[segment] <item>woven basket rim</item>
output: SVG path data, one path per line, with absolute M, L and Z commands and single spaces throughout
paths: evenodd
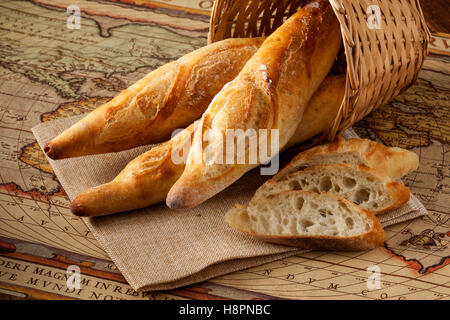
M 431 35 L 428 29 L 418 0 L 371 0 L 369 4 L 378 6 L 381 12 L 383 29 L 369 29 L 367 22 L 367 12 L 363 12 L 363 5 L 368 5 L 368 0 L 329 0 L 340 24 L 346 60 L 346 82 L 344 99 L 331 129 L 315 139 L 313 145 L 325 139 L 334 140 L 336 136 L 341 136 L 344 131 L 374 109 L 386 103 L 394 97 L 411 86 L 417 78 L 426 56 Z M 267 35 L 298 9 L 297 8 L 313 0 L 216 0 L 213 5 L 207 42 L 210 43 L 232 37 L 249 37 Z

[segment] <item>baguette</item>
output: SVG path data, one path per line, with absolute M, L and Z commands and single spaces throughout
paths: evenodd
M 179 163 L 172 162 L 172 154 L 181 155 L 182 159 L 188 156 L 182 152 L 189 149 L 197 121 L 176 135 L 169 141 L 153 148 L 147 152 L 139 156 L 130 162 L 120 173 L 115 179 L 108 183 L 88 189 L 78 195 L 73 201 L 71 207 L 72 212 L 78 216 L 98 216 L 137 209 L 149 206 L 164 201 L 169 190 L 182 173 L 185 165 L 181 159 Z
M 316 250 L 330 250 L 351 251 L 372 249 L 383 244 L 385 236 L 382 226 L 373 214 L 342 198 L 325 192 L 319 194 L 307 191 L 286 191 L 269 196 L 256 205 L 249 207 L 237 205 L 227 212 L 224 220 L 235 229 L 268 242 Z
M 374 175 L 388 178 L 392 180 L 396 180 L 409 173 L 417 169 L 419 162 L 418 157 L 415 153 L 401 148 L 385 146 L 377 142 L 366 139 L 347 139 L 339 138 L 333 142 L 317 146 L 301 153 L 295 157 L 281 170 L 271 179 L 275 180 L 279 180 L 285 176 L 304 168 L 316 165 L 320 165 L 341 163 L 353 165 L 357 165 L 369 167 Z
M 236 76 L 250 57 L 254 54 L 263 41 L 262 37 L 251 39 L 228 39 L 203 47 L 157 69 L 127 89 L 123 91 L 112 100 L 98 108 L 48 143 L 44 148 L 45 153 L 52 159 L 58 159 L 103 153 L 120 151 L 143 145 L 161 142 L 167 140 L 175 129 L 185 127 L 201 116 L 213 98 L 225 84 Z
M 278 180 L 269 180 L 258 189 L 251 202 L 255 204 L 262 199 L 271 195 L 285 191 L 292 190 L 305 190 L 319 193 L 324 191 L 329 193 L 333 193 L 357 204 L 363 209 L 371 212 L 375 214 L 379 214 L 389 210 L 393 210 L 398 208 L 405 204 L 410 198 L 410 192 L 408 188 L 404 186 L 402 182 L 394 181 L 375 175 L 371 169 L 367 167 L 342 164 L 333 164 L 329 165 L 320 165 L 314 166 L 283 176 L 283 178 Z
M 181 133 L 170 140 L 157 147 L 151 149 L 130 162 L 113 181 L 93 188 L 87 189 L 75 198 L 72 204 L 72 212 L 79 216 L 97 216 L 111 214 L 146 207 L 165 200 L 169 190 L 182 173 L 185 167 L 185 162 L 174 164 L 170 158 L 166 156 L 167 152 L 186 152 L 182 155 L 186 157 L 192 141 L 194 126 L 189 126 L 186 133 Z M 326 79 L 311 99 L 306 110 L 302 121 L 298 126 L 301 130 L 297 129 L 289 144 L 291 145 L 305 141 L 318 134 L 318 128 L 326 132 L 332 123 L 329 117 L 330 112 L 337 112 L 344 93 L 344 76 L 333 76 Z M 148 163 L 153 163 L 150 169 Z M 324 118 L 323 122 L 317 121 Z
M 311 99 L 303 115 L 302 120 L 297 127 L 295 132 L 286 147 L 286 149 L 299 143 L 301 143 L 329 130 L 332 126 L 340 107 L 344 97 L 346 79 L 344 75 L 339 75 L 335 76 L 329 76 L 325 79 Z
M 244 173 L 259 165 L 259 163 L 229 164 L 220 163 L 224 157 L 222 141 L 225 141 L 226 131 L 230 129 L 254 130 L 265 129 L 279 129 L 279 150 L 271 150 L 271 155 L 275 155 L 285 147 L 294 134 L 309 100 L 324 79 L 331 67 L 341 45 L 341 38 L 339 24 L 328 1 L 320 0 L 299 10 L 271 35 L 266 39 L 261 47 L 246 64 L 238 76 L 219 92 L 203 115 L 195 134 L 193 143 L 185 170 L 180 178 L 171 189 L 165 201 L 170 208 L 183 208 L 196 206 L 219 192 L 241 177 Z M 207 164 L 202 157 L 206 147 L 211 151 L 210 160 Z M 248 144 L 245 151 L 247 156 L 249 152 Z M 265 146 L 259 145 L 259 151 Z

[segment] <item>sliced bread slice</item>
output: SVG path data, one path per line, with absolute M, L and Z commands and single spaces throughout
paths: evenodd
M 376 214 L 382 213 L 389 210 L 397 209 L 406 203 L 410 197 L 410 190 L 401 182 L 395 181 L 376 175 L 373 170 L 367 167 L 342 164 L 332 164 L 330 165 L 319 165 L 307 168 L 284 176 L 278 180 L 269 180 L 259 188 L 251 202 L 251 204 L 258 202 L 258 199 L 274 194 L 289 190 L 304 190 L 313 191 L 319 193 L 324 191 L 338 195 L 357 204 L 362 208 Z
M 401 148 L 385 146 L 377 142 L 366 139 L 346 139 L 339 138 L 333 142 L 320 145 L 300 153 L 273 178 L 277 180 L 286 175 L 304 168 L 316 165 L 320 165 L 341 163 L 355 165 L 363 165 L 371 168 L 376 175 L 388 177 L 394 181 L 409 173 L 417 169 L 419 161 L 417 155 L 410 151 Z
M 285 191 L 270 196 L 260 201 L 254 206 L 237 205 L 227 212 L 225 219 L 228 224 L 235 229 L 269 242 L 310 249 L 321 250 L 330 250 L 353 251 L 370 249 L 383 244 L 385 237 L 384 231 L 380 223 L 373 214 L 342 198 L 325 192 L 320 194 L 308 191 Z

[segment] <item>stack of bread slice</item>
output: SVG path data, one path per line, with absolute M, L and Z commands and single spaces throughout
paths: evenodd
M 313 249 L 353 250 L 371 249 L 384 243 L 384 231 L 375 215 L 401 207 L 409 200 L 410 194 L 409 189 L 398 179 L 418 167 L 418 156 L 414 153 L 403 149 L 386 147 L 376 142 L 364 139 L 339 140 L 313 148 L 296 156 L 285 168 L 259 188 L 248 205 L 236 205 L 227 213 L 225 218 L 228 224 L 238 230 L 271 242 Z

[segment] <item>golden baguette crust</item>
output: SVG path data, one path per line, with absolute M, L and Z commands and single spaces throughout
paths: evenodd
M 96 216 L 109 214 L 146 207 L 165 200 L 169 190 L 182 173 L 185 167 L 185 163 L 175 164 L 166 156 L 168 152 L 182 150 L 188 154 L 193 134 L 193 126 L 186 128 L 188 134 L 178 135 L 171 140 L 153 148 L 130 162 L 113 181 L 84 191 L 73 200 L 72 209 L 75 214 L 81 216 Z M 298 131 L 301 138 L 294 136 L 290 139 L 298 143 L 311 138 L 317 134 L 317 127 L 327 129 L 329 128 L 317 122 L 317 118 L 328 119 L 327 114 L 330 110 L 337 110 L 341 103 L 337 100 L 329 99 L 329 92 L 334 92 L 338 89 L 344 91 L 339 77 L 331 77 L 318 89 L 309 103 L 303 119 L 299 126 L 303 129 Z M 309 108 L 315 112 L 308 112 Z M 151 170 L 147 167 L 152 164 Z
M 419 163 L 417 154 L 401 148 L 384 146 L 383 144 L 367 139 L 347 139 L 339 138 L 333 142 L 320 145 L 300 153 L 294 158 L 281 170 L 273 177 L 273 180 L 279 180 L 284 176 L 305 167 L 319 164 L 336 163 L 336 157 L 342 157 L 346 162 L 345 163 L 370 167 L 373 173 L 381 177 L 386 177 L 395 180 L 417 169 Z
M 255 233 L 252 229 L 250 220 L 249 220 L 246 206 L 240 205 L 236 205 L 226 213 L 225 220 L 232 228 L 267 242 L 308 249 L 317 250 L 346 251 L 358 251 L 372 249 L 378 246 L 382 246 L 385 239 L 385 233 L 378 219 L 370 212 L 362 209 L 356 205 L 345 199 L 325 192 L 319 195 L 313 192 L 303 191 L 286 191 L 279 194 L 288 193 L 310 194 L 316 197 L 330 197 L 346 203 L 350 207 L 364 215 L 372 223 L 372 227 L 368 232 L 354 236 L 343 237 L 322 235 L 324 236 L 278 235 L 271 235 Z
M 330 69 L 341 44 L 339 24 L 327 0 L 319 0 L 312 6 L 306 6 L 293 15 L 266 40 L 257 52 L 247 63 L 237 77 L 219 92 L 203 115 L 195 135 L 185 171 L 169 192 L 166 202 L 170 208 L 183 208 L 196 206 L 219 192 L 241 177 L 245 173 L 259 164 L 219 164 L 224 155 L 219 146 L 225 139 L 227 129 L 241 129 L 245 131 L 249 129 L 279 129 L 279 148 L 285 147 L 301 120 L 304 111 L 312 95 L 317 89 Z M 207 147 L 211 151 L 210 163 L 204 163 L 203 155 Z
M 317 135 L 327 131 L 331 128 L 338 112 L 344 97 L 346 80 L 345 75 L 338 75 L 336 76 L 329 76 L 325 79 L 312 97 L 303 115 L 301 123 L 298 125 L 294 134 L 286 146 L 288 148 L 296 144 L 301 143 Z
M 161 142 L 168 139 L 175 129 L 187 126 L 200 117 L 219 90 L 237 75 L 247 61 L 256 51 L 263 41 L 262 37 L 251 39 L 228 39 L 203 47 L 184 56 L 155 70 L 108 102 L 95 110 L 48 143 L 43 149 L 50 158 L 57 159 L 126 150 L 138 146 Z
M 387 188 L 390 194 L 394 195 L 394 201 L 389 207 L 384 210 L 376 212 L 376 214 L 379 214 L 388 211 L 397 209 L 401 207 L 409 201 L 410 197 L 410 189 L 403 184 L 402 182 L 398 181 L 394 181 L 387 184 Z
M 93 188 L 88 189 L 78 195 L 73 201 L 71 207 L 72 212 L 78 216 L 99 216 L 141 208 L 164 201 L 170 188 L 179 177 L 184 169 L 184 160 L 177 164 L 172 161 L 172 153 L 186 158 L 195 129 L 197 121 L 167 142 L 155 147 L 139 156 L 130 162 L 113 181 Z
M 378 208 L 372 210 L 359 204 L 365 210 L 370 211 L 376 215 L 399 208 L 409 201 L 410 197 L 410 190 L 401 181 L 394 181 L 384 176 L 380 176 L 378 172 L 366 166 L 362 165 L 334 164 L 329 164 L 325 165 L 315 165 L 299 171 L 293 172 L 276 179 L 273 178 L 265 182 L 256 192 L 250 203 L 259 203 L 263 198 L 282 191 L 293 190 L 302 190 L 300 184 L 292 184 L 292 182 L 304 179 L 308 180 L 307 175 L 311 172 L 339 172 L 353 174 L 363 177 L 364 173 L 366 178 L 370 178 L 374 181 L 370 183 L 378 183 L 382 184 L 392 200 L 383 206 L 380 202 Z M 308 188 L 315 188 L 316 192 L 322 192 L 320 185 L 312 185 L 310 180 Z M 337 194 L 331 189 L 328 193 Z M 351 200 L 341 194 L 340 196 L 345 198 L 350 201 Z M 354 194 L 358 190 L 352 190 Z

